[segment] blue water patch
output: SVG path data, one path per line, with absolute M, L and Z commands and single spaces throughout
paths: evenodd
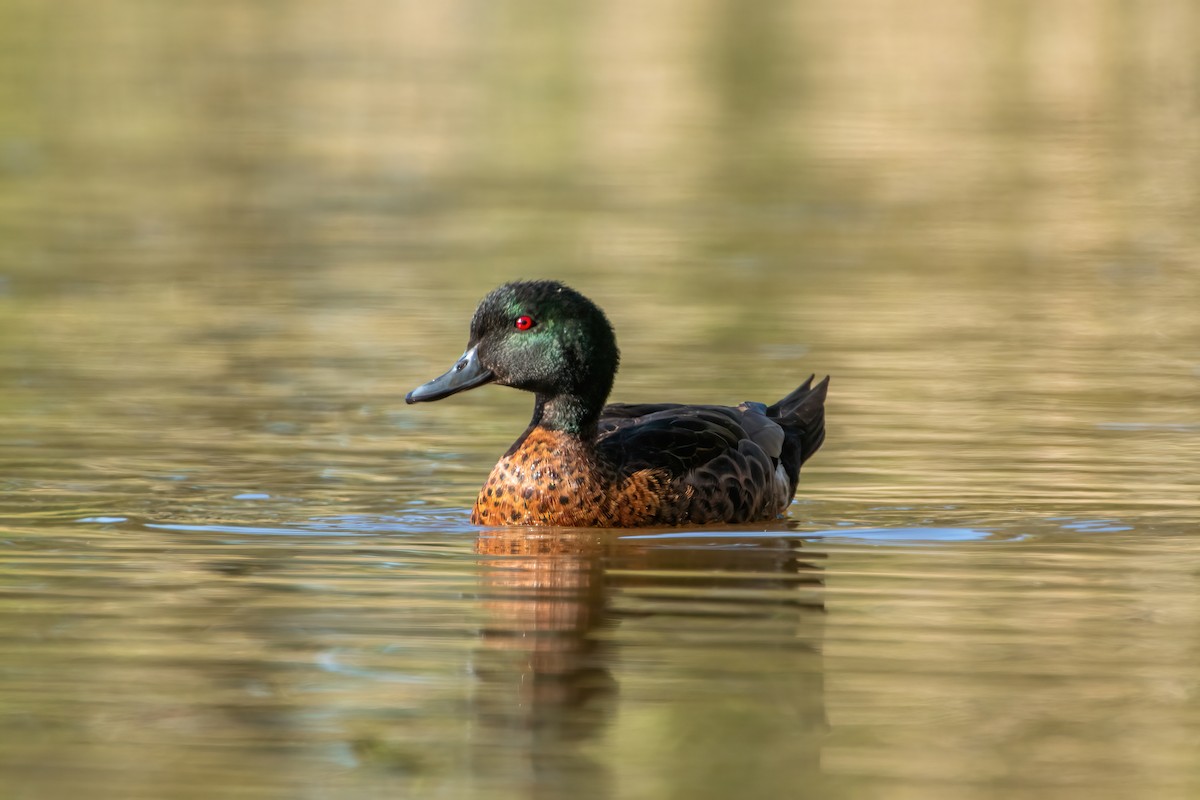
M 1124 525 L 1119 521 L 1110 518 L 1088 519 L 1057 518 L 1054 520 L 1064 522 L 1061 527 L 1082 532 L 1118 532 L 1132 530 L 1132 526 Z
M 839 528 L 835 530 L 806 532 L 803 537 L 831 541 L 847 540 L 851 541 L 884 544 L 926 544 L 979 541 L 985 540 L 993 536 L 993 532 L 971 528 L 927 527 L 902 527 L 898 528 L 869 528 L 851 529 Z
M 350 515 L 316 518 L 290 525 L 269 526 L 263 525 L 165 523 L 145 523 L 146 528 L 184 532 L 205 532 L 254 536 L 312 537 L 329 536 L 353 536 L 404 533 L 460 533 L 473 532 L 478 529 L 469 523 L 466 511 L 459 510 L 433 514 L 392 516 Z
M 882 544 L 911 544 L 915 545 L 986 540 L 994 535 L 991 531 L 967 528 L 922 527 L 875 528 L 848 528 L 808 531 L 783 531 L 699 530 L 680 532 L 637 534 L 620 537 L 624 539 L 641 539 L 662 540 L 695 538 L 716 539 L 790 538 L 809 539 L 831 542 L 848 541 Z
M 1103 430 L 1126 431 L 1157 431 L 1180 432 L 1195 432 L 1200 431 L 1200 423 L 1152 423 L 1130 422 L 1108 422 L 1096 424 L 1097 428 Z

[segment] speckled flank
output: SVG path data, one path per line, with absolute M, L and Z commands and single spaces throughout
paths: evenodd
M 768 480 L 759 460 L 767 460 L 760 450 L 746 459 L 737 450 L 690 474 L 673 478 L 663 470 L 643 469 L 624 475 L 598 460 L 588 445 L 565 433 L 534 428 L 521 444 L 497 463 L 480 493 L 473 510 L 472 523 L 495 526 L 524 525 L 553 525 L 577 527 L 626 527 L 734 522 L 768 519 L 782 513 L 789 498 L 779 496 L 775 482 Z
M 597 462 L 587 447 L 577 439 L 565 433 L 535 427 L 520 445 L 497 463 L 479 494 L 473 511 L 472 523 L 483 525 L 552 525 L 586 527 L 625 527 L 671 523 L 658 519 L 665 500 L 671 499 L 665 479 L 651 470 L 643 470 L 621 477 Z

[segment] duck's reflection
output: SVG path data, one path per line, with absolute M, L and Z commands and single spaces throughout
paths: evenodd
M 588 735 L 605 720 L 604 699 L 616 690 L 608 666 L 605 642 L 594 633 L 605 624 L 606 591 L 601 539 L 592 535 L 508 534 L 504 532 L 479 536 L 476 549 L 482 556 L 483 605 L 488 615 L 473 668 L 483 685 L 497 690 L 481 692 L 480 718 L 492 725 L 573 739 Z
M 639 668 L 628 671 L 629 683 L 636 683 L 636 712 L 645 711 L 644 699 L 672 707 L 663 714 L 693 737 L 696 729 L 714 726 L 697 745 L 717 752 L 742 735 L 718 709 L 740 703 L 739 719 L 752 720 L 755 706 L 771 708 L 773 735 L 795 736 L 786 757 L 816 764 L 820 737 L 802 735 L 824 729 L 820 636 L 823 612 L 819 555 L 803 553 L 798 538 L 751 533 L 630 535 L 609 532 L 515 530 L 487 530 L 477 540 L 486 621 L 472 662 L 478 679 L 475 704 L 480 759 L 506 758 L 510 773 L 515 755 L 526 758 L 532 796 L 554 796 L 568 789 L 576 796 L 607 797 L 613 776 L 580 745 L 600 738 L 617 712 L 623 650 L 636 647 Z M 750 684 L 758 696 L 731 698 Z

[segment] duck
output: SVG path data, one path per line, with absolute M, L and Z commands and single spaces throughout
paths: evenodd
M 606 404 L 621 360 L 613 327 L 600 307 L 577 291 L 556 280 L 525 280 L 503 284 L 483 297 L 471 320 L 466 350 L 448 371 L 406 394 L 406 404 L 436 401 L 493 383 L 533 393 L 534 413 L 527 428 L 495 464 L 472 508 L 471 524 L 482 526 L 544 526 L 618 528 L 760 522 L 784 516 L 796 492 L 801 467 L 821 446 L 825 437 L 825 402 L 830 378 L 813 385 L 813 375 L 773 405 L 749 401 L 733 406 L 668 403 Z

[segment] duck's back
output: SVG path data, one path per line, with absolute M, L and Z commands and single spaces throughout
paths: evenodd
M 795 492 L 801 464 L 819 449 L 824 437 L 824 402 L 828 379 L 813 388 L 810 379 L 772 407 L 750 401 L 735 407 L 704 405 L 656 404 L 611 404 L 602 411 L 596 447 L 598 457 L 616 473 L 618 483 L 643 485 L 652 480 L 656 501 L 652 519 L 634 523 L 667 525 L 752 522 L 776 517 L 785 511 Z

